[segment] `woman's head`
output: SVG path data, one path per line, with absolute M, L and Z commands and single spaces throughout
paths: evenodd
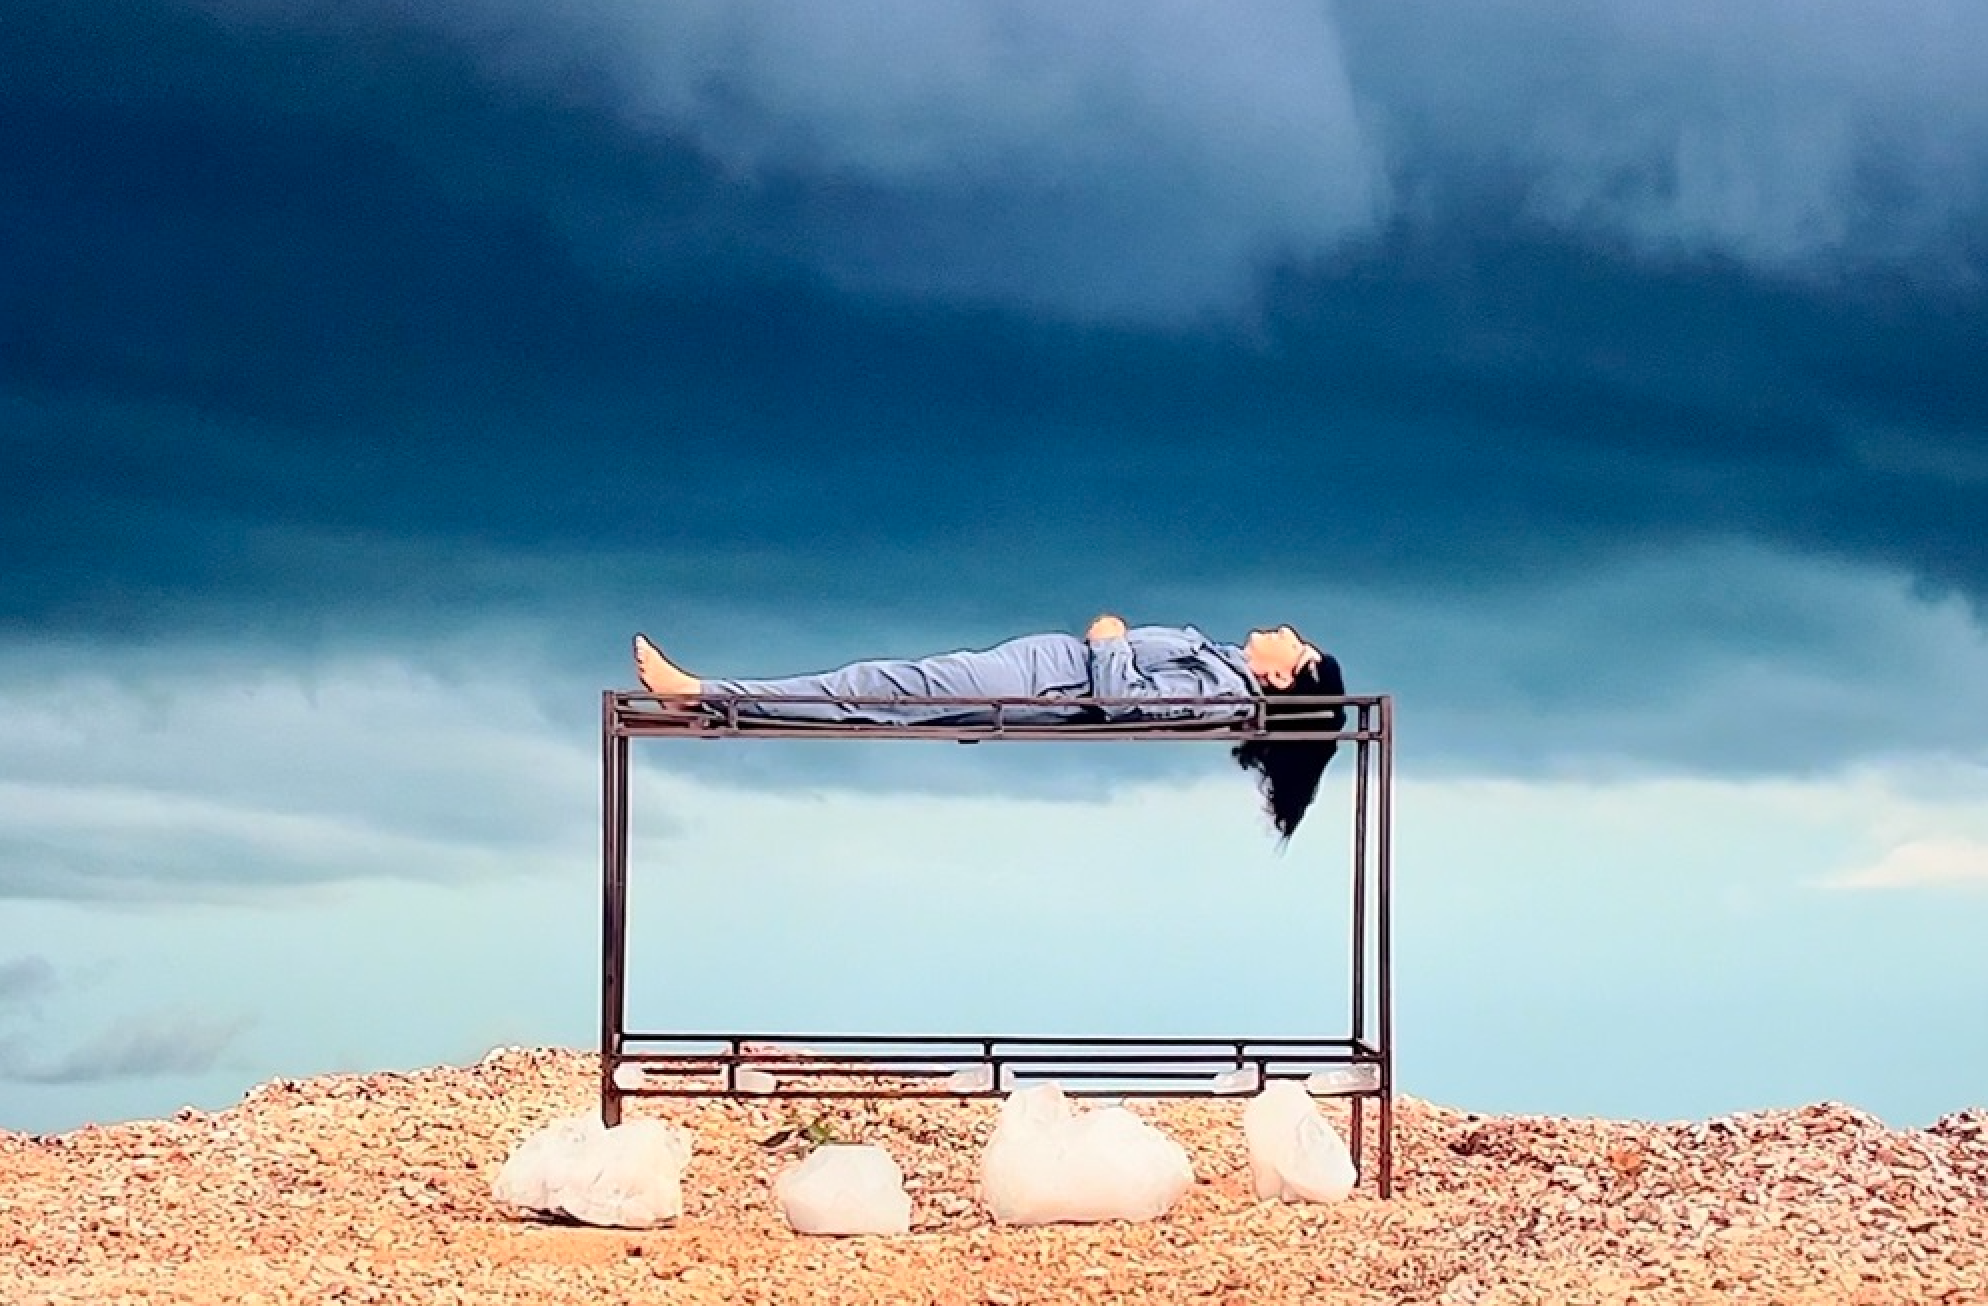
M 1320 779 L 1337 750 L 1337 740 L 1283 740 L 1274 738 L 1248 740 L 1236 746 L 1232 753 L 1241 768 L 1256 772 L 1267 812 L 1285 842 L 1292 836 L 1314 799 Z M 1302 659 L 1281 686 L 1259 674 L 1265 699 L 1265 728 L 1273 736 L 1281 730 L 1341 730 L 1346 719 L 1345 705 L 1320 706 L 1289 702 L 1292 698 L 1344 696 L 1343 674 L 1336 659 L 1305 644 L 1311 655 Z M 1277 632 L 1252 632 L 1252 639 L 1267 633 L 1283 640 Z
M 1251 630 L 1241 647 L 1253 675 L 1268 689 L 1290 692 L 1296 679 L 1308 664 L 1315 663 L 1322 655 L 1319 649 L 1307 642 L 1288 624 L 1271 629 Z

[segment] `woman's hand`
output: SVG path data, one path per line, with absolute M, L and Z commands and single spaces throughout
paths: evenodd
M 1087 640 L 1099 640 L 1121 637 L 1126 634 L 1127 628 L 1123 620 L 1117 616 L 1105 614 L 1094 619 L 1089 628 L 1086 635 Z

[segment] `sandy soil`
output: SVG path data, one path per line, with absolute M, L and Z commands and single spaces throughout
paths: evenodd
M 592 1108 L 593 1059 L 580 1052 L 503 1049 L 473 1067 L 268 1083 L 231 1109 L 39 1138 L 0 1132 L 0 1303 L 518 1303 L 986 1303 L 1097 1301 L 1235 1303 L 1512 1303 L 1529 1302 L 1988 1303 L 1988 1111 L 1955 1112 L 1928 1129 L 1899 1131 L 1837 1104 L 1679 1124 L 1478 1116 L 1408 1098 L 1398 1108 L 1398 1196 L 1383 1203 L 1367 1185 L 1348 1202 L 1320 1207 L 1257 1202 L 1251 1194 L 1237 1098 L 1130 1104 L 1189 1148 L 1200 1181 L 1168 1218 L 1146 1224 L 1007 1229 L 991 1225 L 974 1201 L 974 1160 L 998 1110 L 994 1102 L 636 1101 L 631 1111 L 676 1120 L 696 1134 L 681 1222 L 639 1234 L 526 1222 L 491 1201 L 491 1178 L 517 1141 L 555 1117 Z M 793 1159 L 761 1146 L 771 1135 L 827 1114 L 840 1137 L 883 1143 L 900 1162 L 915 1200 L 913 1233 L 892 1239 L 821 1239 L 790 1234 L 770 1198 L 770 1177 Z

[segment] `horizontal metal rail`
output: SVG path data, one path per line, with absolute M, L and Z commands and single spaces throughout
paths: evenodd
M 967 1098 L 997 1096 L 1025 1082 L 1058 1081 L 1072 1096 L 1231 1096 L 1278 1078 L 1311 1080 L 1322 1074 L 1360 1074 L 1360 1083 L 1331 1083 L 1313 1090 L 1324 1097 L 1372 1097 L 1380 1094 L 1383 1051 L 1353 1039 L 1085 1036 L 1008 1037 L 877 1035 L 822 1036 L 782 1047 L 785 1040 L 744 1035 L 722 1036 L 628 1034 L 619 1062 L 642 1073 L 642 1083 L 620 1085 L 624 1096 L 676 1097 L 745 1094 L 768 1097 L 903 1096 Z M 1255 1070 L 1257 1078 L 1240 1087 L 1218 1081 L 1229 1072 Z M 829 1080 L 878 1081 L 891 1087 L 821 1087 Z M 743 1088 L 738 1071 L 763 1074 L 771 1083 Z M 651 1052 L 634 1050 L 643 1043 L 671 1044 L 682 1050 Z M 944 1088 L 910 1087 L 905 1081 L 948 1080 Z M 968 1083 L 959 1077 L 986 1072 Z M 879 1047 L 918 1050 L 872 1051 Z
M 920 738 L 969 743 L 987 739 L 1073 742 L 1091 740 L 1150 741 L 1165 739 L 1276 739 L 1282 741 L 1379 740 L 1380 732 L 1364 724 L 1367 713 L 1380 705 L 1383 696 L 1280 696 L 1276 698 L 1082 697 L 989 698 L 792 695 L 765 698 L 737 695 L 663 696 L 647 693 L 610 691 L 615 731 L 629 736 L 682 735 L 770 738 Z M 794 706 L 833 707 L 850 713 L 875 708 L 878 719 L 809 720 L 791 715 Z M 923 721 L 894 721 L 887 718 L 911 711 L 930 713 L 945 707 L 955 711 Z M 1349 731 L 1343 724 L 1348 708 L 1360 709 L 1363 725 Z M 1052 713 L 1054 720 L 1014 719 L 1014 713 Z M 1277 726 L 1269 726 L 1273 701 Z
M 789 1049 L 783 1055 L 805 1055 L 833 1046 L 933 1046 L 987 1048 L 1021 1046 L 1055 1048 L 1112 1048 L 1233 1047 L 1295 1049 L 1323 1047 L 1364 1048 L 1362 1041 L 1348 1037 L 1311 1038 L 1294 1036 L 1250 1037 L 1191 1035 L 1175 1037 L 1114 1035 L 1056 1035 L 1034 1036 L 976 1034 L 946 1035 L 863 1033 L 704 1033 L 627 1031 L 622 1036 L 625 1042 L 696 1044 L 715 1044 L 737 1049 L 750 1044 Z

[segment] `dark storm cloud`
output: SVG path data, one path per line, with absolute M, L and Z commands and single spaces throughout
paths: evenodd
M 1357 95 L 1370 104 L 1390 156 L 1502 162 L 1517 176 L 1526 214 L 1556 227 L 1601 232 L 1646 255 L 1717 254 L 1772 274 L 1801 277 L 1848 268 L 1904 270 L 1932 279 L 1978 279 L 1981 249 L 1967 247 L 1988 189 L 1988 84 L 1980 77 L 1979 52 L 1988 37 L 1988 11 L 1962 0 L 1854 0 L 1821 8 L 1795 0 L 1769 0 L 1738 6 L 1692 0 L 1658 6 L 1551 0 L 1494 0 L 1462 7 L 1420 0 L 1392 3 L 1349 0 L 1336 8 Z M 1410 169 L 1400 174 L 1406 204 L 1441 178 Z
M 1331 20 L 1313 0 L 1265 0 L 1217 8 L 1182 0 L 1103 0 L 1079 6 L 1048 0 L 862 0 L 830 6 L 795 6 L 771 0 L 594 0 L 550 8 L 525 0 L 389 3 L 395 15 L 473 47 L 478 65 L 523 88 L 559 85 L 579 62 L 613 85 L 616 120 L 689 140 L 728 176 L 759 187 L 803 179 L 782 226 L 829 278 L 865 288 L 982 295 L 1080 313 L 1175 311 L 1237 296 L 1253 261 L 1289 242 L 1304 246 L 1372 221 L 1381 179 L 1364 144 Z M 220 11 L 264 18 L 325 10 L 291 0 L 217 0 Z M 654 232 L 638 218 L 617 237 L 595 222 L 584 243 L 637 254 Z
M 801 10 L 772 0 L 586 0 L 549 11 L 526 0 L 393 3 L 392 11 L 474 46 L 479 65 L 521 86 L 552 86 L 582 60 L 613 84 L 618 119 L 692 140 L 730 175 L 762 182 L 796 172 L 834 182 L 792 218 L 820 265 L 861 284 L 995 293 L 1072 312 L 1180 310 L 1239 296 L 1254 259 L 1330 246 L 1423 197 L 1418 155 L 1509 164 L 1524 173 L 1527 212 L 1558 225 L 1606 228 L 1649 252 L 1712 250 L 1777 270 L 1819 257 L 1883 262 L 1922 257 L 1983 199 L 1978 169 L 1988 116 L 1978 65 L 1988 15 L 1966 0 L 1855 0 L 1820 11 L 1797 0 L 1767 0 L 1739 9 L 1705 0 L 1658 6 L 1554 0 L 1489 0 L 1477 5 L 1259 0 L 1217 7 L 1163 0 L 868 0 Z M 296 0 L 216 0 L 223 11 L 270 16 L 324 11 Z
M 566 45 L 498 3 L 426 7 L 421 26 L 342 6 L 34 5 L 13 20 L 0 155 L 1 620 L 18 632 L 219 631 L 234 639 L 422 627 L 505 609 L 576 614 L 568 630 L 620 632 L 629 615 L 731 599 L 741 611 L 856 613 L 970 640 L 1137 603 L 1142 592 L 1330 580 L 1399 591 L 1542 587 L 1602 560 L 1726 537 L 1901 569 L 1978 598 L 1988 585 L 1981 434 L 1988 412 L 1978 90 L 1951 71 L 1972 17 L 1908 5 L 1870 37 L 1863 11 L 1803 30 L 1799 57 L 1777 62 L 1752 47 L 1795 31 L 1779 8 L 1729 28 L 1684 8 L 1642 63 L 1643 28 L 1531 6 L 1489 7 L 1420 44 L 1412 11 L 1349 6 L 1342 43 L 1326 9 L 1268 5 L 1195 66 L 1195 26 L 1165 10 L 1124 61 L 1107 58 L 1115 22 L 955 6 L 902 31 L 924 63 L 868 39 L 900 9 L 854 8 L 839 45 L 773 39 L 758 7 L 579 8 Z M 1060 203 L 1249 293 L 1224 297 L 1190 278 L 1098 320 L 1038 287 L 1112 256 Z M 1812 127 L 1830 167 L 1765 173 L 1752 210 L 1735 187 Z M 993 48 L 1021 69 L 1048 42 L 1066 81 L 963 77 Z M 1923 80 L 1870 55 L 1832 82 L 1830 52 L 1914 49 L 1931 50 Z M 1252 52 L 1297 50 L 1252 110 Z M 1508 95 L 1538 59 L 1570 70 L 1539 93 Z M 1335 145 L 1316 158 L 1280 142 L 1330 127 Z M 962 283 L 955 231 L 985 246 Z M 1252 279 L 1240 250 L 1277 253 Z

